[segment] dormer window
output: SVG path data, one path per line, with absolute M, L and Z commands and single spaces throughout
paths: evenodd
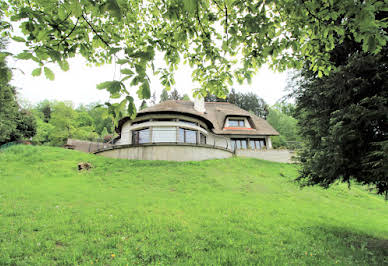
M 228 126 L 231 127 L 245 127 L 245 124 L 244 119 L 229 119 Z

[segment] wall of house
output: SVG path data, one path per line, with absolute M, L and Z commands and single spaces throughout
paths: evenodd
M 268 150 L 264 149 L 262 150 L 242 149 L 238 149 L 240 150 L 236 150 L 236 156 L 243 157 L 247 157 L 254 158 L 271 161 L 277 162 L 288 163 L 292 163 L 292 157 L 294 154 L 287 150 L 278 150 L 272 149 Z
M 147 144 L 136 146 L 122 145 L 124 146 L 117 146 L 113 149 L 109 149 L 95 153 L 106 157 L 126 159 L 147 160 L 157 160 L 180 161 L 198 161 L 212 159 L 223 159 L 232 157 L 233 153 L 227 150 L 214 148 L 208 145 L 199 145 L 177 144 L 170 143 L 172 144 Z
M 218 135 L 213 134 L 209 134 L 207 137 L 207 144 L 210 145 L 224 148 L 229 149 L 233 148 L 231 146 L 230 138 Z

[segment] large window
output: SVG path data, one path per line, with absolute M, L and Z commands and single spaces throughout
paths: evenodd
M 232 150 L 239 149 L 247 149 L 247 140 L 245 139 L 231 139 Z
M 150 129 L 148 128 L 140 130 L 134 131 L 133 130 L 132 139 L 132 143 L 135 144 L 149 143 L 150 141 Z
M 249 142 L 248 139 L 231 139 L 232 150 L 239 149 L 248 149 L 246 148 L 255 149 L 265 149 L 266 147 L 265 139 L 249 139 Z M 249 147 L 246 145 L 249 144 Z
M 231 127 L 245 127 L 245 124 L 243 119 L 229 119 L 228 126 Z
M 152 130 L 152 141 L 153 143 L 160 142 L 176 142 L 176 127 L 153 127 Z
M 250 148 L 253 149 L 264 149 L 266 146 L 265 139 L 250 139 L 249 144 Z
M 179 142 L 186 143 L 197 143 L 196 136 L 197 132 L 196 131 L 182 128 L 179 128 Z

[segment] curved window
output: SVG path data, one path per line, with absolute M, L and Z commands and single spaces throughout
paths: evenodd
M 176 142 L 176 127 L 153 127 L 152 130 L 152 141 L 153 143 L 162 142 Z
M 150 129 L 148 128 L 143 129 L 134 131 L 133 130 L 132 137 L 132 143 L 134 144 L 138 144 L 149 143 L 150 141 Z
M 182 128 L 179 128 L 179 137 L 178 135 L 179 142 L 186 143 L 197 143 L 196 137 L 197 133 L 196 131 Z

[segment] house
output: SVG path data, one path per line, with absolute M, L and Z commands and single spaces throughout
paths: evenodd
M 95 153 L 110 157 L 132 159 L 185 161 L 224 158 L 230 157 L 243 150 L 252 154 L 272 149 L 271 137 L 279 134 L 267 121 L 230 103 L 224 102 L 205 102 L 199 98 L 194 101 L 166 101 L 139 111 L 135 119 L 127 117 L 120 120 L 116 129 L 119 136 L 112 147 L 99 150 Z

